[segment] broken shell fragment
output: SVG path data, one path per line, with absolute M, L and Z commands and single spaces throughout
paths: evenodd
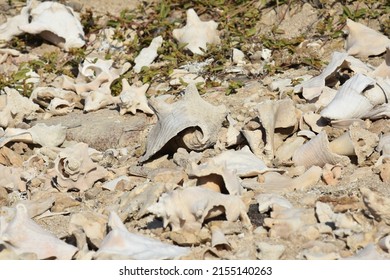
M 142 49 L 138 56 L 134 59 L 135 64 L 134 68 L 133 68 L 136 73 L 140 73 L 142 68 L 142 67 L 146 66 L 150 66 L 150 65 L 158 55 L 157 51 L 161 46 L 163 42 L 163 40 L 162 36 L 157 36 L 159 37 L 154 38 L 150 44 L 149 47 Z
M 154 113 L 152 109 L 148 105 L 147 99 L 145 94 L 149 87 L 149 84 L 145 84 L 140 87 L 134 86 L 130 86 L 126 79 L 122 79 L 122 90 L 119 96 L 120 101 L 118 105 L 119 105 L 120 109 L 120 114 L 123 115 L 128 112 L 132 113 L 133 115 L 136 114 L 136 111 L 139 110 L 147 114 L 153 115 Z
M 158 240 L 141 235 L 129 232 L 118 216 L 115 212 L 110 212 L 108 224 L 111 230 L 104 239 L 99 249 L 94 256 L 95 259 L 106 259 L 111 257 L 118 258 L 118 257 L 139 260 L 173 259 L 179 258 L 188 254 L 190 250 L 189 248 L 181 247 L 164 243 Z
M 346 49 L 349 55 L 365 56 L 378 55 L 385 52 L 387 47 L 390 45 L 390 39 L 384 35 L 362 24 L 355 22 L 351 19 L 347 19 L 347 23 L 348 36 L 346 40 Z
M 166 227 L 169 225 L 173 231 L 185 230 L 186 231 L 197 231 L 201 229 L 203 223 L 206 219 L 218 216 L 224 212 L 227 220 L 233 222 L 240 219 L 245 227 L 251 227 L 251 223 L 246 212 L 246 207 L 240 197 L 231 195 L 222 194 L 205 188 L 195 187 L 189 187 L 182 189 L 178 189 L 162 195 L 157 203 L 149 207 L 149 211 L 159 217 L 163 217 L 163 226 Z
M 181 140 L 186 148 L 197 151 L 203 150 L 215 144 L 217 140 L 219 130 L 221 129 L 223 120 L 226 118 L 227 112 L 225 105 L 216 106 L 212 105 L 201 98 L 195 85 L 190 83 L 185 91 L 185 95 L 181 101 L 169 105 L 162 101 L 158 102 L 157 99 L 150 99 L 150 105 L 156 113 L 158 119 L 157 123 L 151 130 L 148 136 L 146 151 L 145 155 L 141 157 L 140 161 L 143 162 L 149 159 L 162 148 L 173 138 L 177 136 L 181 133 Z
M 218 23 L 212 20 L 207 22 L 201 21 L 196 13 L 193 9 L 187 9 L 187 21 L 186 26 L 180 29 L 173 29 L 173 37 L 178 41 L 183 44 L 187 44 L 185 48 L 189 49 L 193 53 L 203 55 L 203 50 L 207 50 L 207 44 L 220 44 L 219 32 L 217 31 Z
M 363 196 L 363 201 L 372 215 L 378 220 L 380 221 L 384 221 L 387 225 L 390 225 L 390 198 L 382 195 L 382 194 L 373 191 L 368 188 L 361 188 L 360 190 Z
M 16 214 L 13 220 L 9 223 L 1 234 L 0 241 L 5 247 L 14 251 L 18 254 L 29 253 L 33 253 L 37 255 L 38 259 L 48 259 L 54 257 L 57 259 L 68 260 L 72 259 L 73 255 L 77 252 L 77 248 L 64 242 L 51 233 L 45 230 L 28 217 L 26 205 L 21 204 L 16 205 Z

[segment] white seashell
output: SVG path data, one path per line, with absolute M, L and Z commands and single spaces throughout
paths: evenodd
M 258 116 L 263 127 L 266 133 L 266 142 L 264 147 L 264 151 L 268 159 L 273 159 L 275 151 L 274 145 L 275 129 L 278 128 L 284 128 L 293 127 L 297 125 L 298 121 L 297 116 L 296 109 L 292 100 L 290 99 L 285 99 L 281 100 L 267 100 L 262 102 L 257 106 Z
M 70 103 L 69 101 L 55 97 L 50 102 L 50 103 L 47 108 L 48 112 L 46 113 L 51 116 L 58 116 L 65 115 L 73 111 L 75 104 L 76 103 Z
M 346 40 L 346 49 L 349 55 L 365 56 L 378 55 L 385 52 L 387 47 L 390 45 L 390 39 L 384 35 L 362 24 L 353 21 L 347 18 L 347 24 L 348 36 Z
M 290 137 L 284 141 L 282 145 L 277 149 L 275 153 L 275 157 L 279 162 L 284 163 L 290 161 L 294 154 L 297 149 L 303 145 L 305 141 L 306 141 L 304 137 L 298 137 L 294 136 Z M 301 136 L 300 134 L 297 136 Z
M 0 147 L 1 147 L 10 142 L 21 142 L 38 144 L 42 146 L 48 146 L 52 147 L 61 145 L 64 141 L 66 137 L 66 130 L 68 129 L 60 124 L 51 126 L 47 126 L 46 124 L 42 123 L 38 123 L 32 127 L 28 129 L 7 128 L 4 135 L 0 139 Z
M 55 167 L 49 174 L 52 184 L 61 191 L 66 191 L 70 189 L 77 189 L 82 192 L 92 187 L 95 182 L 104 178 L 107 172 L 104 168 L 93 162 L 90 158 L 88 151 L 88 145 L 84 143 L 80 142 L 66 148 L 59 153 L 54 161 Z
M 134 59 L 135 64 L 134 68 L 133 68 L 136 73 L 140 73 L 143 66 L 150 66 L 151 64 L 158 55 L 157 51 L 161 46 L 163 42 L 163 40 L 162 36 L 157 36 L 159 37 L 154 38 L 150 44 L 149 47 L 142 49 L 138 56 Z
M 21 123 L 25 119 L 31 119 L 35 116 L 35 112 L 39 111 L 39 106 L 27 98 L 22 96 L 17 90 L 6 87 L 4 89 L 6 95 L 0 95 L 0 127 L 14 127 Z
M 46 259 L 53 258 L 65 260 L 70 260 L 77 251 L 77 248 L 62 241 L 51 233 L 45 230 L 28 217 L 27 210 L 23 204 L 18 204 L 16 207 L 16 214 L 14 218 L 7 226 L 0 236 L 0 241 L 5 247 L 14 250 L 17 254 L 32 253 L 36 254 L 38 259 Z
M 163 217 L 163 226 L 166 227 L 169 225 L 173 231 L 178 231 L 182 229 L 186 231 L 196 231 L 200 230 L 204 221 L 209 218 L 215 217 L 225 212 L 227 221 L 235 221 L 239 219 L 247 227 L 252 227 L 246 212 L 246 207 L 240 197 L 231 195 L 222 194 L 208 189 L 197 187 L 190 187 L 182 189 L 178 189 L 162 195 L 157 203 L 149 207 L 149 211 L 159 217 Z
M 373 108 L 373 105 L 368 98 L 361 93 L 369 86 L 375 84 L 375 81 L 371 78 L 368 77 L 361 74 L 357 74 L 351 78 L 340 88 L 335 97 L 321 112 L 321 116 L 331 119 L 343 119 L 358 118 L 362 117 Z
M 104 239 L 99 249 L 94 256 L 95 259 L 102 259 L 109 257 L 110 255 L 117 256 L 121 256 L 125 258 L 140 260 L 172 259 L 176 259 L 186 255 L 190 252 L 189 248 L 166 244 L 158 240 L 154 239 L 138 234 L 130 233 L 115 212 L 111 212 L 109 218 L 108 224 L 111 228 L 111 230 Z
M 72 91 L 62 90 L 64 89 L 53 87 L 36 87 L 31 94 L 30 99 L 31 100 L 35 103 L 45 108 L 48 108 L 52 100 L 56 98 L 64 101 L 68 103 L 69 104 L 74 104 L 74 107 L 80 108 L 81 110 L 82 106 L 80 102 L 81 101 L 81 97 Z
M 240 195 L 243 193 L 243 189 L 241 186 L 235 171 L 227 168 L 226 164 L 222 163 L 216 163 L 212 161 L 205 164 L 197 165 L 193 163 L 190 168 L 187 172 L 190 177 L 198 177 L 197 185 L 206 188 L 211 189 L 218 192 L 223 192 L 225 188 L 229 194 L 234 195 Z
M 322 131 L 315 137 L 296 150 L 293 156 L 293 161 L 296 166 L 302 165 L 308 167 L 315 165 L 322 167 L 327 163 L 334 164 L 342 163 L 340 164 L 345 165 L 350 162 L 349 158 L 345 156 L 341 156 L 332 152 L 329 146 L 329 143 L 327 135 L 325 131 Z
M 226 237 L 223 231 L 220 227 L 216 226 L 211 226 L 211 246 L 218 249 L 221 248 L 228 250 L 231 250 L 231 246 Z
M 29 15 L 31 8 L 32 0 L 28 0 L 25 7 L 22 8 L 20 14 L 11 18 L 7 19 L 7 21 L 1 25 L 0 26 L 0 41 L 10 41 L 14 36 L 18 36 L 24 32 L 18 28 L 21 26 L 29 23 Z
M 388 253 L 390 252 L 390 235 L 387 235 L 383 237 L 379 240 L 378 244 L 381 249 Z
M 371 73 L 370 74 L 371 77 L 376 77 L 389 78 L 390 80 L 390 45 L 386 48 L 386 52 L 384 61 Z
M 258 252 L 256 255 L 257 258 L 261 260 L 279 260 L 282 256 L 286 249 L 285 245 L 279 244 L 271 244 L 264 242 L 258 242 L 255 244 Z
M 118 102 L 118 97 L 111 96 L 111 92 L 110 88 L 109 83 L 104 83 L 106 84 L 102 85 L 99 89 L 88 92 L 83 93 L 84 99 L 84 112 L 89 112 L 96 111 L 100 109 L 104 108 L 109 105 L 111 105 Z
M 363 196 L 363 201 L 370 212 L 375 218 L 376 219 L 380 221 L 384 221 L 387 225 L 390 225 L 390 198 L 385 196 L 384 195 L 377 192 L 375 192 L 365 187 L 364 187 L 360 189 L 360 190 Z
M 173 138 L 177 136 L 181 133 L 181 139 L 188 149 L 199 151 L 214 145 L 217 141 L 218 133 L 227 114 L 225 105 L 214 106 L 205 101 L 201 98 L 195 85 L 191 83 L 186 89 L 185 95 L 181 101 L 169 105 L 164 102 L 157 102 L 157 99 L 151 99 L 149 103 L 155 112 L 158 119 L 157 124 L 153 127 L 148 136 L 146 152 L 139 161 L 143 162 L 147 160 L 161 149 Z
M 29 14 L 29 22 L 19 26 L 20 30 L 27 33 L 34 34 L 38 34 L 45 39 L 60 47 L 65 49 L 67 51 L 71 48 L 78 48 L 84 46 L 85 43 L 84 38 L 84 31 L 78 17 L 72 8 L 59 3 L 50 1 L 48 2 L 40 3 L 37 7 L 33 8 Z
M 178 41 L 183 44 L 187 44 L 185 48 L 189 49 L 193 53 L 203 55 L 203 50 L 207 50 L 207 44 L 220 44 L 219 32 L 217 31 L 218 23 L 212 20 L 207 22 L 201 21 L 196 13 L 193 9 L 187 9 L 187 24 L 182 29 L 173 29 L 173 37 Z
M 290 209 L 288 208 L 293 208 L 293 206 L 287 199 L 280 195 L 272 193 L 264 193 L 256 196 L 255 198 L 258 204 L 259 204 L 259 208 L 258 208 L 260 213 L 264 213 L 274 209 L 276 207 Z
M 126 79 L 122 79 L 122 90 L 119 96 L 120 101 L 118 105 L 119 105 L 120 109 L 120 114 L 123 115 L 128 112 L 131 112 L 132 114 L 136 114 L 136 111 L 139 110 L 147 114 L 154 114 L 153 109 L 152 111 L 148 105 L 147 99 L 145 94 L 149 87 L 149 84 L 145 84 L 140 87 L 130 86 Z

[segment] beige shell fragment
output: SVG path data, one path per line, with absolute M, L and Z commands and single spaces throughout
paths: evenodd
M 49 173 L 52 177 L 52 184 L 61 191 L 66 191 L 70 189 L 77 189 L 82 192 L 92 187 L 95 182 L 102 179 L 106 176 L 107 172 L 104 168 L 92 161 L 88 152 L 88 145 L 81 142 L 63 149 L 57 156 L 58 157 L 54 160 L 55 168 Z
M 71 112 L 72 112 L 75 106 L 75 103 L 72 103 L 66 100 L 54 97 L 50 102 L 50 103 L 47 108 L 47 112 L 45 116 L 45 118 L 47 118 L 51 116 L 59 116 L 66 115 Z
M 20 168 L 14 167 L 4 166 L 0 164 L 0 185 L 10 191 L 16 191 L 14 190 L 25 191 L 26 189 L 26 182 L 21 179 L 23 170 Z
M 325 131 L 322 131 L 316 136 L 295 151 L 293 158 L 293 161 L 296 166 L 301 166 L 310 167 L 316 165 L 322 167 L 327 163 L 334 164 L 338 164 L 347 165 L 350 161 L 348 157 L 339 155 L 331 151 L 327 135 Z
M 362 24 L 355 22 L 351 19 L 347 19 L 347 24 L 348 36 L 346 40 L 346 49 L 348 54 L 352 55 L 361 56 L 365 56 L 378 55 L 385 52 L 387 47 L 390 45 L 390 39 L 384 35 Z
M 35 118 L 35 112 L 39 111 L 39 106 L 27 98 L 22 96 L 17 90 L 11 88 L 5 87 L 4 90 L 7 95 L 0 95 L 0 127 L 14 127 L 21 123 L 25 119 L 31 119 Z
M 149 47 L 142 49 L 138 56 L 134 59 L 135 64 L 134 68 L 133 68 L 136 73 L 140 73 L 143 66 L 150 66 L 151 64 L 158 55 L 157 51 L 161 46 L 163 42 L 163 40 L 162 36 L 158 36 L 152 40 L 149 46 Z
M 282 100 L 268 100 L 264 101 L 257 106 L 258 116 L 260 120 L 261 124 L 265 130 L 266 134 L 266 142 L 264 147 L 264 151 L 268 159 L 273 159 L 275 151 L 274 143 L 275 133 L 275 129 L 280 128 L 287 128 L 297 126 L 298 120 L 296 109 L 294 103 L 291 99 L 284 99 Z
M 383 195 L 377 192 L 372 191 L 368 188 L 365 187 L 360 189 L 361 192 L 363 196 L 363 201 L 370 212 L 376 219 L 380 221 L 384 221 L 387 225 L 390 225 L 390 198 Z
M 66 137 L 66 130 L 68 129 L 60 124 L 51 126 L 49 126 L 43 123 L 38 123 L 32 127 L 28 129 L 11 128 L 7 128 L 4 135 L 0 139 L 0 148 L 10 142 L 22 142 L 29 143 L 38 144 L 42 146 L 48 146 L 52 147 L 61 145 L 64 141 Z
M 272 244 L 265 242 L 257 242 L 256 244 L 257 252 L 256 257 L 261 260 L 279 260 L 282 256 L 286 249 L 285 245 L 279 244 Z
M 51 233 L 45 230 L 28 217 L 26 206 L 19 204 L 16 207 L 16 214 L 13 220 L 8 224 L 6 228 L 1 234 L 0 241 L 5 247 L 14 250 L 17 254 L 30 253 L 35 253 L 39 259 L 46 259 L 53 258 L 64 260 L 70 260 L 77 251 L 77 248 L 64 242 Z
M 129 259 L 142 260 L 173 259 L 177 259 L 190 253 L 190 249 L 185 247 L 181 247 L 174 245 L 164 243 L 156 239 L 129 232 L 118 216 L 115 212 L 110 212 L 108 224 L 111 230 L 104 239 L 99 249 L 94 256 L 95 259 L 104 259 L 112 257 L 116 258 L 120 257 Z
M 180 132 L 181 140 L 188 149 L 198 151 L 203 150 L 215 144 L 217 140 L 219 130 L 221 129 L 223 120 L 226 118 L 227 112 L 225 105 L 215 106 L 205 101 L 201 98 L 195 85 L 189 84 L 185 92 L 185 96 L 178 102 L 169 105 L 162 101 L 158 102 L 157 99 L 151 99 L 149 103 L 157 115 L 158 120 L 156 124 L 151 130 L 148 136 L 146 151 L 145 155 L 143 155 L 139 161 L 144 162 L 150 158 L 167 144 L 172 138 L 177 137 Z
M 386 48 L 386 52 L 384 61 L 372 72 L 370 76 L 375 77 L 390 78 L 390 45 Z
M 276 207 L 290 209 L 288 208 L 293 208 L 293 206 L 287 199 L 280 195 L 273 193 L 262 193 L 264 194 L 260 194 L 255 197 L 256 200 L 259 205 L 259 212 L 262 213 L 268 212 L 268 211 L 273 209 Z
M 29 12 L 28 23 L 19 26 L 20 30 L 27 33 L 34 34 L 38 34 L 43 38 L 60 47 L 65 49 L 67 51 L 71 48 L 78 48 L 84 46 L 85 43 L 84 38 L 84 31 L 77 14 L 73 10 L 72 8 L 56 2 L 48 1 L 40 4 Z
M 178 41 L 183 44 L 187 44 L 185 48 L 189 49 L 193 53 L 203 55 L 203 50 L 207 50 L 207 44 L 220 44 L 219 32 L 217 31 L 218 23 L 212 20 L 207 22 L 201 21 L 196 12 L 192 9 L 187 9 L 187 21 L 186 25 L 182 29 L 173 29 L 173 37 Z
M 48 109 L 51 111 L 48 107 L 51 106 L 52 109 L 56 104 L 61 103 L 60 99 L 66 104 L 70 104 L 69 107 L 82 108 L 81 102 L 81 96 L 77 95 L 75 92 L 61 89 L 62 88 L 50 87 L 37 87 L 32 91 L 30 98 L 34 103 L 38 104 L 43 107 Z M 59 107 L 55 110 L 61 110 Z M 58 100 L 53 102 L 53 98 L 54 99 Z M 63 107 L 68 107 L 67 105 Z
M 223 231 L 220 227 L 216 226 L 211 226 L 211 246 L 217 249 L 222 249 L 231 250 L 231 246 L 226 237 Z
M 152 109 L 148 105 L 147 99 L 145 94 L 149 87 L 149 84 L 145 84 L 140 87 L 134 86 L 135 85 L 130 86 L 127 79 L 122 79 L 122 90 L 119 96 L 120 101 L 119 102 L 120 114 L 123 115 L 129 112 L 135 115 L 137 110 L 141 111 L 147 114 L 153 115 L 154 113 Z
M 189 187 L 182 189 L 178 189 L 162 195 L 157 203 L 149 207 L 149 211 L 159 217 L 163 217 L 163 226 L 166 227 L 169 225 L 173 231 L 177 231 L 181 230 L 188 231 L 197 231 L 201 229 L 203 223 L 206 219 L 218 216 L 224 212 L 228 221 L 235 221 L 240 219 L 244 226 L 251 227 L 251 223 L 246 212 L 246 206 L 240 197 L 231 195 L 222 194 L 205 188 L 195 187 Z

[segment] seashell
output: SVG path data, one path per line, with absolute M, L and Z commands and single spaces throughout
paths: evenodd
M 62 90 L 64 89 L 53 87 L 37 87 L 32 91 L 30 98 L 33 102 L 45 108 L 49 107 L 53 99 L 58 99 L 67 102 L 66 104 L 75 104 L 70 106 L 82 109 L 81 101 L 81 97 L 72 91 Z M 61 101 L 56 101 L 53 103 L 61 103 Z M 69 106 L 64 106 L 67 107 Z
M 53 258 L 65 260 L 70 260 L 77 251 L 77 248 L 64 242 L 51 233 L 45 230 L 28 217 L 26 206 L 19 204 L 16 207 L 16 214 L 14 218 L 7 226 L 0 236 L 0 242 L 7 248 L 11 249 L 18 254 L 31 253 L 36 254 L 38 259 L 46 259 Z
M 181 140 L 188 149 L 198 151 L 203 150 L 215 144 L 217 140 L 218 133 L 227 114 L 225 105 L 214 106 L 203 100 L 200 96 L 194 84 L 190 84 L 186 89 L 185 95 L 182 100 L 168 106 L 166 103 L 158 103 L 156 99 L 151 99 L 149 104 L 155 112 L 158 119 L 157 123 L 151 130 L 148 136 L 146 151 L 145 155 L 143 155 L 139 161 L 144 162 L 149 159 L 162 148 L 173 138 L 177 136 L 181 132 Z
M 290 99 L 285 99 L 281 100 L 274 101 L 268 100 L 262 102 L 257 106 L 258 116 L 263 127 L 266 133 L 266 142 L 264 147 L 264 151 L 268 159 L 272 159 L 274 156 L 274 136 L 276 128 L 283 128 L 294 127 L 297 123 L 297 116 L 295 107 L 293 101 Z
M 298 137 L 294 136 L 287 138 L 285 142 L 277 149 L 275 153 L 275 157 L 279 162 L 284 163 L 290 161 L 296 150 L 303 145 L 305 141 L 305 137 Z
M 232 249 L 230 244 L 226 238 L 225 234 L 224 233 L 220 227 L 216 226 L 211 226 L 211 246 L 217 249 L 221 249 L 230 250 Z
M 302 146 L 296 150 L 293 156 L 293 161 L 296 166 L 302 165 L 306 167 L 310 167 L 316 165 L 322 167 L 327 163 L 335 165 L 339 163 L 343 165 L 347 165 L 350 161 L 348 157 L 336 154 L 331 151 L 330 146 L 326 132 L 322 131 L 316 136 Z
M 111 95 L 110 85 L 106 82 L 103 86 L 96 90 L 87 93 L 83 93 L 84 97 L 85 104 L 84 105 L 84 112 L 89 112 L 96 111 L 100 109 L 104 108 L 109 105 L 116 103 L 118 98 Z
M 338 182 L 341 177 L 342 166 L 338 165 L 333 165 L 326 163 L 323 169 L 322 177 L 326 184 L 332 186 L 337 185 Z
M 228 194 L 235 195 L 241 195 L 243 192 L 243 190 L 238 179 L 237 175 L 234 170 L 228 169 L 226 165 L 213 162 L 210 162 L 206 164 L 197 165 L 193 163 L 190 168 L 187 172 L 190 177 L 198 177 L 197 186 L 199 186 L 214 190 L 215 191 L 224 193 L 224 189 L 226 189 Z
M 119 105 L 120 109 L 120 114 L 123 115 L 128 112 L 131 112 L 132 114 L 136 114 L 136 111 L 139 110 L 147 114 L 154 114 L 153 109 L 152 111 L 148 105 L 147 99 L 145 94 L 149 87 L 149 84 L 145 84 L 140 87 L 130 86 L 126 79 L 122 79 L 122 90 L 119 96 L 120 101 L 118 105 Z
M 100 247 L 101 243 L 105 236 L 106 230 L 107 221 L 107 217 L 97 213 L 89 211 L 82 211 L 84 212 L 75 213 L 71 216 L 68 229 L 68 233 L 71 234 L 76 231 L 81 229 L 86 235 L 86 236 L 92 244 L 98 248 Z
M 227 115 L 227 119 L 229 123 L 229 125 L 226 134 L 226 147 L 230 147 L 238 144 L 242 142 L 242 136 L 240 130 L 236 127 L 237 125 L 237 121 L 236 121 L 229 115 Z
M 190 251 L 190 249 L 164 243 L 158 240 L 154 239 L 138 234 L 130 233 L 115 212 L 111 212 L 109 216 L 109 220 L 108 224 L 111 230 L 104 239 L 99 249 L 94 256 L 95 259 L 103 259 L 112 256 L 119 256 L 126 258 L 140 260 L 174 259 L 187 255 Z
M 82 192 L 92 187 L 95 182 L 102 179 L 106 176 L 107 172 L 104 168 L 93 162 L 90 158 L 87 144 L 80 142 L 63 149 L 57 156 L 58 157 L 54 160 L 55 168 L 48 174 L 52 177 L 51 183 L 61 191 L 67 191 L 70 189 L 77 189 Z
M 385 52 L 387 47 L 390 45 L 390 39 L 384 35 L 362 24 L 355 22 L 348 18 L 346 24 L 348 35 L 346 41 L 346 49 L 348 54 L 356 56 L 365 56 L 378 55 Z
M 361 194 L 362 193 L 363 197 L 363 201 L 366 206 L 370 212 L 375 218 L 376 219 L 380 221 L 384 221 L 387 225 L 390 225 L 390 198 L 382 195 L 382 194 L 373 191 L 368 188 L 365 187 L 360 189 Z
M 361 127 L 357 123 L 350 126 L 348 131 L 339 137 L 332 141 L 329 145 L 330 150 L 334 153 L 341 155 L 356 155 L 358 160 L 359 165 L 363 164 L 366 160 L 374 151 L 377 146 L 379 140 L 377 135 Z
M 285 245 L 279 244 L 271 244 L 264 242 L 258 242 L 254 245 L 256 245 L 257 251 L 258 252 L 256 255 L 257 259 L 264 260 L 279 260 L 282 256 L 286 249 Z
M 264 148 L 263 135 L 262 131 L 258 129 L 256 130 L 248 130 L 244 129 L 241 131 L 246 140 L 247 141 L 250 148 L 256 156 L 264 160 L 264 156 L 263 152 Z
M 22 171 L 24 171 L 20 168 L 15 167 L 11 167 L 0 165 L 0 185 L 9 191 L 13 191 L 17 190 L 21 191 L 26 190 L 26 182 L 22 180 Z
M 65 115 L 73 111 L 75 104 L 76 103 L 70 103 L 69 101 L 55 97 L 50 102 L 50 103 L 47 108 L 48 111 L 44 118 L 46 118 L 49 116 L 58 116 Z
M 118 185 L 122 183 L 128 182 L 130 181 L 129 177 L 123 175 L 111 180 L 107 181 L 103 184 L 102 188 L 107 190 L 114 191 L 117 187 Z
M 246 212 L 246 207 L 242 200 L 237 196 L 222 194 L 205 188 L 195 187 L 190 187 L 182 189 L 176 189 L 168 193 L 162 194 L 158 202 L 147 209 L 158 217 L 163 217 L 163 226 L 166 227 L 169 225 L 173 231 L 177 231 L 181 230 L 188 231 L 197 231 L 201 229 L 203 223 L 206 219 L 218 216 L 224 212 L 228 221 L 235 221 L 240 219 L 244 226 L 251 227 L 251 224 Z
M 24 119 L 31 119 L 35 117 L 35 112 L 39 111 L 39 106 L 27 98 L 22 96 L 17 90 L 11 88 L 5 87 L 4 90 L 7 95 L 0 95 L 0 127 L 14 127 L 23 122 Z
M 13 17 L 12 18 L 8 18 L 6 22 L 0 25 L 0 41 L 10 41 L 14 36 L 18 36 L 24 32 L 18 28 L 21 26 L 29 23 L 29 16 L 31 8 L 32 3 L 33 1 L 32 0 L 28 0 L 25 7 L 22 8 L 20 14 Z
M 84 38 L 84 31 L 77 15 L 72 8 L 59 3 L 58 2 L 47 2 L 41 3 L 29 12 L 28 23 L 19 25 L 19 29 L 24 32 L 32 34 L 38 34 L 43 38 L 60 47 L 65 49 L 67 51 L 71 48 L 78 48 L 84 46 L 85 43 Z
M 390 235 L 385 235 L 387 236 L 382 237 L 378 242 L 379 247 L 384 251 L 388 253 L 390 253 Z
M 343 119 L 358 118 L 362 117 L 373 108 L 373 105 L 367 97 L 365 97 L 362 93 L 368 86 L 376 84 L 372 78 L 370 78 L 361 74 L 357 74 L 351 78 L 340 88 L 335 97 L 321 112 L 321 116 L 331 119 Z
M 64 141 L 66 137 L 66 132 L 67 128 L 62 126 L 61 124 L 49 126 L 43 123 L 38 123 L 32 127 L 28 129 L 11 128 L 7 128 L 4 135 L 0 139 L 0 148 L 10 142 L 22 142 L 29 143 L 38 144 L 42 146 L 48 146 L 52 147 L 61 145 Z
M 259 205 L 259 212 L 262 213 L 269 212 L 267 211 L 272 210 L 276 207 L 281 208 L 287 208 L 285 209 L 293 208 L 293 206 L 287 199 L 280 195 L 273 193 L 262 193 L 264 194 L 260 194 L 255 197 L 256 200 Z
M 163 42 L 163 40 L 162 36 L 158 36 L 152 40 L 149 46 L 150 47 L 144 48 L 142 49 L 139 54 L 134 60 L 135 64 L 134 68 L 133 68 L 136 73 L 140 73 L 142 68 L 142 67 L 146 66 L 150 66 L 150 65 L 158 55 L 157 51 L 161 46 Z
M 190 50 L 193 53 L 203 55 L 203 50 L 207 50 L 207 44 L 220 44 L 219 32 L 217 31 L 218 23 L 212 20 L 207 22 L 201 21 L 196 12 L 192 9 L 188 9 L 186 13 L 187 15 L 187 21 L 186 25 L 182 29 L 173 29 L 173 36 L 179 43 L 186 44 L 185 48 Z

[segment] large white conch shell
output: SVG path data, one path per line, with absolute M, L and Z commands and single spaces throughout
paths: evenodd
M 161 149 L 170 140 L 175 137 L 181 132 L 183 132 L 182 140 L 187 148 L 198 151 L 203 150 L 215 144 L 218 137 L 218 133 L 227 114 L 225 105 L 214 106 L 202 99 L 199 94 L 195 84 L 189 84 L 185 92 L 183 99 L 173 104 L 166 104 L 165 102 L 157 103 L 157 99 L 151 99 L 150 104 L 158 118 L 157 124 L 153 127 L 148 136 L 147 146 L 145 155 L 141 157 L 140 161 L 143 162 L 147 160 Z
M 45 230 L 28 217 L 27 209 L 25 205 L 19 203 L 16 207 L 16 214 L 13 220 L 6 226 L 5 230 L 1 232 L 0 239 L 0 243 L 4 244 L 6 248 L 10 248 L 18 254 L 28 253 L 32 253 L 36 254 L 38 259 L 44 259 L 53 258 L 65 260 L 70 260 L 77 251 L 77 248 L 64 242 L 51 233 Z
M 387 47 L 390 45 L 390 39 L 384 35 L 362 24 L 353 21 L 347 18 L 347 22 L 348 36 L 346 42 L 346 47 L 348 54 L 352 55 L 363 56 L 378 55 L 385 52 Z
M 93 258 L 102 259 L 109 258 L 110 256 L 141 260 L 172 259 L 176 259 L 189 253 L 191 249 L 164 243 L 158 240 L 147 237 L 142 235 L 129 232 L 118 216 L 115 212 L 111 212 L 109 218 L 108 224 L 111 230 L 104 239 L 99 249 Z
M 161 48 L 161 46 L 163 42 L 163 38 L 161 36 L 157 36 L 159 37 L 154 38 L 151 43 L 149 47 L 142 49 L 140 53 L 135 59 L 135 63 L 134 70 L 136 73 L 140 73 L 142 67 L 150 65 L 158 55 L 157 51 L 160 46 Z
M 74 12 L 72 8 L 56 2 L 49 1 L 40 4 L 35 8 L 32 9 L 29 15 L 29 23 L 19 26 L 20 30 L 27 33 L 34 34 L 38 34 L 45 39 L 67 50 L 84 46 L 85 43 L 84 38 L 84 31 L 76 13 Z
M 217 30 L 218 25 L 219 24 L 212 20 L 207 22 L 201 21 L 196 13 L 193 9 L 187 10 L 187 24 L 182 29 L 173 29 L 173 37 L 181 43 L 187 44 L 185 47 L 195 54 L 203 54 L 202 48 L 204 50 L 208 49 L 207 48 L 207 44 L 219 44 L 220 42 L 219 34 Z

